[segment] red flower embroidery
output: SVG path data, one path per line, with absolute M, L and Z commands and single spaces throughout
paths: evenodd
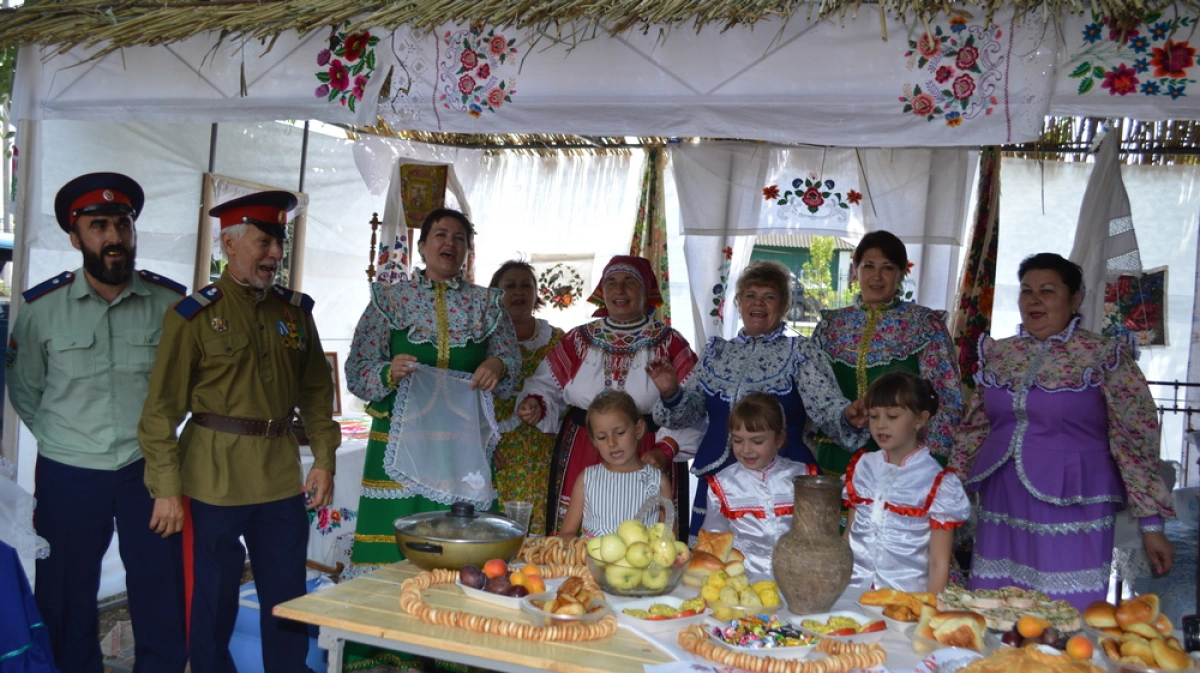
M 487 95 L 487 100 L 488 104 L 495 108 L 498 108 L 502 106 L 504 102 L 505 92 L 498 88 L 493 88 Z
M 494 35 L 489 42 L 489 49 L 490 53 L 497 56 L 506 53 L 508 44 L 504 37 L 501 35 Z
M 340 59 L 334 59 L 330 65 L 329 72 L 329 83 L 332 88 L 339 90 L 344 90 L 348 88 L 349 84 L 349 78 L 347 69 Z
M 486 80 L 490 75 L 490 65 L 487 63 L 483 63 L 479 68 L 475 75 L 482 80 Z
M 463 68 L 467 70 L 473 69 L 478 63 L 478 59 L 477 55 L 474 51 L 468 50 L 463 52 L 460 58 L 460 62 Z
M 780 191 L 778 187 L 774 185 L 770 185 L 772 186 L 765 187 L 762 191 L 765 200 L 769 201 L 779 199 Z
M 927 59 L 931 58 L 939 53 L 941 44 L 940 39 L 927 33 L 923 33 L 916 43 L 917 50 L 921 55 Z
M 952 87 L 952 91 L 955 97 L 960 100 L 966 100 L 975 92 L 975 83 L 970 75 L 964 73 L 954 80 Z
M 369 46 L 370 36 L 369 32 L 349 35 L 346 39 L 344 53 L 347 62 L 352 62 L 358 60 L 364 50 Z
M 824 204 L 824 199 L 819 190 L 815 185 L 807 188 L 801 198 L 802 202 L 807 206 L 811 208 L 816 208 Z
M 932 113 L 935 106 L 932 96 L 927 93 L 922 93 L 913 97 L 911 104 L 913 114 L 917 116 L 926 116 Z
M 977 61 L 979 56 L 978 49 L 973 45 L 965 45 L 959 51 L 956 58 L 955 65 L 961 70 L 967 70 L 973 67 Z
M 1154 76 L 1160 78 L 1164 77 L 1181 78 L 1186 77 L 1186 69 L 1195 65 L 1194 58 L 1196 51 L 1186 42 L 1177 43 L 1168 39 L 1163 48 L 1156 47 L 1152 49 L 1153 55 L 1151 63 L 1155 68 Z
M 1139 82 L 1136 71 L 1124 64 L 1119 64 L 1117 69 L 1108 71 L 1105 75 L 1100 87 L 1110 89 L 1110 95 L 1127 95 L 1131 93 L 1136 93 L 1136 89 Z
M 852 189 L 847 192 L 847 201 L 851 204 L 856 205 L 860 204 L 864 195 Z
M 1105 303 L 1111 303 L 1117 301 L 1117 285 L 1114 283 L 1106 283 L 1105 290 Z
M 368 82 L 368 78 L 362 75 L 355 75 L 354 84 L 352 91 L 352 95 L 358 100 L 362 100 L 365 93 L 365 87 Z
M 1150 303 L 1140 303 L 1132 308 L 1123 321 L 1126 328 L 1136 331 L 1143 331 L 1148 330 L 1158 323 L 1159 315 L 1159 310 L 1157 305 Z
M 721 251 L 725 259 L 730 260 L 732 259 L 732 255 L 733 251 L 731 246 L 727 246 Z
M 953 68 L 943 65 L 938 68 L 935 75 L 935 78 L 938 83 L 944 83 L 950 79 L 954 72 Z
M 474 91 L 476 84 L 475 80 L 470 75 L 463 75 L 458 82 L 459 91 L 466 96 Z

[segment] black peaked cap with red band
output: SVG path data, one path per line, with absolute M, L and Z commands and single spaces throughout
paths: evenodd
M 55 198 L 55 215 L 60 227 L 66 232 L 70 232 L 72 225 L 78 217 L 85 215 L 128 214 L 135 221 L 142 210 L 144 202 L 144 193 L 140 185 L 133 179 L 123 174 L 103 172 L 82 175 L 66 183 L 58 192 Z
M 298 202 L 296 196 L 290 192 L 282 191 L 267 191 L 252 194 L 228 201 L 213 208 L 208 212 L 210 216 L 219 218 L 221 230 L 241 224 L 252 224 L 269 235 L 281 239 L 285 237 L 289 211 L 295 208 Z

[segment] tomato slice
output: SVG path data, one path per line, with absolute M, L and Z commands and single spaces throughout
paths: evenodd
M 649 621 L 661 621 L 671 619 L 675 617 L 670 617 L 659 615 L 651 615 L 643 619 Z
M 694 616 L 700 613 L 695 609 L 689 609 L 680 612 L 674 615 L 673 618 L 684 618 Z
M 887 630 L 887 626 L 885 622 L 881 620 L 876 620 L 865 624 L 858 633 L 868 633 Z
M 850 636 L 855 635 L 859 632 L 853 628 L 846 627 L 848 628 L 844 628 L 833 630 L 825 635 L 832 636 Z

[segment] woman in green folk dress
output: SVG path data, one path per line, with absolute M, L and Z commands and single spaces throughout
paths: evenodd
M 494 482 L 501 501 L 519 500 L 533 503 L 529 534 L 545 535 L 545 506 L 550 475 L 550 460 L 555 437 L 522 422 L 514 413 L 515 398 L 495 400 L 495 416 L 503 434 L 494 454 L 495 473 Z M 546 303 L 539 295 L 539 289 L 533 266 L 516 260 L 505 262 L 493 276 L 488 287 L 501 289 L 504 293 L 502 301 L 513 323 L 521 352 L 522 364 L 515 384 L 519 390 L 537 368 L 548 352 L 556 346 L 565 332 L 532 314 Z
M 502 292 L 469 283 L 460 274 L 473 241 L 473 226 L 461 212 L 439 208 L 426 217 L 419 232 L 418 249 L 426 268 L 416 271 L 411 279 L 391 285 L 371 284 L 371 301 L 357 324 L 345 368 L 348 390 L 367 402 L 366 411 L 373 419 L 366 455 L 351 566 L 343 576 L 350 578 L 402 560 L 394 539 L 394 519 L 421 512 L 447 510 L 449 506 L 419 495 L 399 483 L 405 477 L 384 466 L 391 426 L 390 417 L 399 383 L 419 365 L 473 373 L 471 386 L 499 397 L 512 397 L 517 379 L 506 374 L 519 372 L 521 360 L 512 323 L 501 302 Z M 346 647 L 345 670 L 362 670 L 385 662 L 404 670 L 421 665 L 419 657 L 392 652 Z
M 962 415 L 963 403 L 956 357 L 945 321 L 945 312 L 933 310 L 901 298 L 900 289 L 909 266 L 905 244 L 892 233 L 883 230 L 868 233 L 857 246 L 852 257 L 854 273 L 861 290 L 853 306 L 824 312 L 811 337 L 830 358 L 840 388 L 847 399 L 857 401 L 863 398 L 869 385 L 878 377 L 891 371 L 908 371 L 932 382 L 940 400 L 937 414 L 930 421 L 926 444 L 943 465 L 953 447 L 952 438 Z M 833 440 L 818 433 L 814 453 L 823 472 L 843 475 L 855 449 L 840 446 Z M 878 445 L 871 438 L 863 448 L 877 451 Z

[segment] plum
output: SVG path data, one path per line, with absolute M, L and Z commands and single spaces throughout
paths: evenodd
M 521 598 L 529 595 L 529 591 L 526 586 L 518 585 L 512 585 L 505 593 L 506 596 L 517 598 Z
M 488 578 L 483 573 L 481 569 L 473 565 L 468 564 L 463 566 L 460 571 L 459 578 L 462 585 L 475 589 L 483 589 Z
M 1003 635 L 1001 639 L 1004 644 L 1014 647 L 1020 647 L 1024 638 L 1016 631 L 1008 631 Z
M 1054 627 L 1047 627 L 1039 639 L 1042 644 L 1053 646 L 1058 641 L 1061 636 L 1060 631 Z
M 483 588 L 484 591 L 499 595 L 506 595 L 506 593 L 512 585 L 507 576 L 499 576 L 488 579 Z

